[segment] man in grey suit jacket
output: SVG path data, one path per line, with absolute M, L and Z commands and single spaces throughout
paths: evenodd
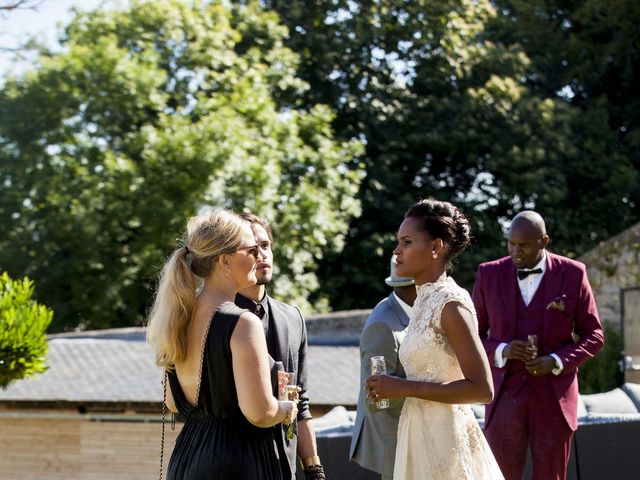
M 322 480 L 326 477 L 317 452 L 315 433 L 309 407 L 309 399 L 307 393 L 307 335 L 305 323 L 301 312 L 296 308 L 267 296 L 265 285 L 271 281 L 273 264 L 272 242 L 273 238 L 270 226 L 264 219 L 248 213 L 241 213 L 242 217 L 251 222 L 257 245 L 260 249 L 262 260 L 256 266 L 256 275 L 258 282 L 255 286 L 241 290 L 236 298 L 236 304 L 242 308 L 247 308 L 261 318 L 265 329 L 268 351 L 271 357 L 272 373 L 277 373 L 273 367 L 277 362 L 287 372 L 296 373 L 297 384 L 301 389 L 299 393 L 298 413 L 295 431 L 292 439 L 288 439 L 286 433 L 287 427 L 280 424 L 273 427 L 276 431 L 275 440 L 285 479 L 295 479 L 296 467 L 296 456 L 300 458 L 303 468 L 303 472 L 306 480 Z
M 383 480 L 393 478 L 398 422 L 404 399 L 391 399 L 389 408 L 380 410 L 367 401 L 363 387 L 363 382 L 370 374 L 370 357 L 380 355 L 384 356 L 388 374 L 402 378 L 406 376 L 398 356 L 398 351 L 409 322 L 409 314 L 416 297 L 416 292 L 413 279 L 398 277 L 396 273 L 394 256 L 391 260 L 391 275 L 384 281 L 395 290 L 377 305 L 367 319 L 360 338 L 360 382 L 361 386 L 358 400 L 357 413 L 353 431 L 349 458 L 367 469 L 380 473 Z

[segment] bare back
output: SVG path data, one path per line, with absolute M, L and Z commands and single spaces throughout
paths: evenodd
M 199 299 L 196 305 L 196 310 L 189 328 L 187 339 L 187 352 L 186 357 L 183 362 L 176 363 L 175 368 L 182 390 L 186 398 L 191 405 L 195 406 L 197 402 L 198 384 L 200 379 L 202 350 L 210 323 L 214 314 L 220 306 L 220 303 L 214 303 Z

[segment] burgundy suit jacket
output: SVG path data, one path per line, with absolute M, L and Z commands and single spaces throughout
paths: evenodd
M 543 350 L 540 355 L 554 353 L 560 357 L 564 367 L 561 375 L 548 374 L 549 379 L 568 425 L 574 431 L 577 427 L 577 403 L 579 397 L 577 375 L 579 365 L 596 354 L 604 345 L 604 336 L 595 301 L 587 276 L 584 264 L 547 251 L 545 279 L 540 288 L 544 287 Z M 509 343 L 516 336 L 516 304 L 518 287 L 516 269 L 510 257 L 504 257 L 498 260 L 481 264 L 478 270 L 472 297 L 477 313 L 479 332 L 491 366 L 495 393 L 494 401 L 486 406 L 485 422 L 487 426 L 492 418 L 496 402 L 500 395 L 507 368 L 497 368 L 494 361 L 496 348 L 502 343 Z M 559 308 L 554 308 L 549 305 L 555 301 Z

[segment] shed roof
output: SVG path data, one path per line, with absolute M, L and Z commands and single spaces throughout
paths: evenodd
M 151 348 L 144 340 L 144 328 L 129 328 L 50 336 L 46 372 L 11 384 L 4 390 L 0 390 L 0 402 L 13 402 L 128 403 L 145 403 L 162 402 L 161 370 L 155 366 Z M 311 402 L 315 405 L 333 406 L 337 405 L 356 406 L 359 389 L 359 348 L 354 345 L 310 345 L 308 355 L 309 368 L 308 377 L 308 389 Z

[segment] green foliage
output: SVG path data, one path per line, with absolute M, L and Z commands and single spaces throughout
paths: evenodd
M 617 329 L 607 322 L 604 323 L 605 338 L 605 344 L 602 350 L 592 359 L 583 364 L 579 370 L 579 386 L 581 394 L 587 394 L 605 392 L 620 386 L 624 383 L 624 375 L 621 368 L 622 354 L 622 338 L 621 334 Z
M 553 249 L 576 256 L 612 235 L 628 227 L 640 218 L 640 156 L 638 147 L 640 138 L 640 89 L 640 52 L 636 46 L 640 40 L 640 4 L 633 0 L 610 2 L 599 0 L 568 2 L 557 0 L 497 0 L 496 4 L 501 14 L 492 25 L 494 40 L 508 48 L 519 48 L 530 60 L 523 82 L 534 97 L 547 97 L 561 100 L 562 127 L 553 143 L 545 146 L 547 151 L 555 152 L 556 157 L 552 183 L 536 184 L 543 192 L 535 197 L 535 207 L 547 217 L 553 239 Z
M 470 289 L 478 263 L 506 254 L 503 225 L 518 211 L 533 207 L 545 217 L 555 252 L 576 256 L 640 219 L 640 49 L 640 4 L 636 1 L 485 0 L 373 1 L 360 0 L 193 2 L 168 0 L 134 3 L 126 10 L 79 15 L 66 30 L 63 54 L 41 54 L 38 68 L 19 78 L 6 80 L 0 95 L 0 218 L 0 265 L 13 274 L 37 279 L 37 296 L 56 310 L 55 329 L 134 325 L 143 314 L 151 280 L 184 225 L 184 218 L 209 204 L 252 210 L 272 220 L 277 234 L 275 294 L 309 309 L 369 307 L 389 291 L 384 283 L 396 230 L 408 206 L 420 197 L 431 196 L 459 204 L 473 223 L 474 244 L 456 264 L 455 279 Z
M 53 311 L 31 299 L 34 290 L 33 282 L 26 278 L 19 280 L 12 280 L 7 273 L 3 272 L 0 276 L 0 388 L 6 388 L 10 382 L 43 372 L 47 369 L 45 365 L 47 346 L 45 333 L 53 317 Z
M 475 244 L 461 259 L 454 275 L 465 286 L 471 288 L 477 263 L 507 254 L 503 226 L 517 211 L 533 207 L 546 218 L 554 250 L 574 257 L 640 218 L 638 149 L 619 149 L 622 132 L 619 119 L 632 124 L 638 116 L 631 110 L 610 109 L 611 103 L 597 92 L 598 82 L 590 81 L 582 103 L 568 102 L 563 87 L 576 85 L 577 72 L 602 72 L 609 58 L 616 60 L 609 70 L 627 89 L 629 99 L 637 98 L 637 54 L 625 47 L 626 61 L 614 50 L 626 38 L 607 17 L 608 44 L 594 57 L 574 58 L 578 51 L 600 48 L 596 33 L 600 16 L 590 18 L 586 11 L 608 12 L 608 2 L 486 1 L 465 0 L 428 2 L 320 0 L 310 8 L 273 1 L 264 2 L 279 13 L 290 30 L 289 45 L 301 54 L 300 76 L 311 84 L 302 101 L 332 104 L 338 113 L 334 124 L 341 135 L 361 135 L 366 141 L 365 165 L 368 173 L 361 187 L 362 217 L 352 219 L 344 251 L 326 257 L 320 268 L 324 286 L 331 291 L 333 308 L 367 307 L 387 290 L 383 283 L 396 230 L 408 206 L 420 197 L 431 196 L 458 204 L 473 221 Z M 561 21 L 575 13 L 595 31 L 590 37 L 576 27 L 574 36 L 565 36 Z M 554 75 L 549 69 L 567 64 L 566 49 L 574 54 L 569 64 L 576 72 L 571 78 Z M 623 26 L 638 25 L 637 6 L 615 13 L 630 12 L 635 20 L 618 18 Z M 622 79 L 615 65 L 619 59 L 626 75 Z M 614 95 L 617 87 L 612 81 L 606 95 Z M 638 30 L 625 32 L 637 39 Z M 579 36 L 580 45 L 571 42 Z M 280 101 L 300 102 L 291 98 Z
M 41 55 L 38 68 L 20 77 L 6 80 L 0 96 L 0 218 L 0 264 L 12 274 L 27 274 L 37 282 L 36 296 L 57 311 L 52 330 L 116 327 L 140 323 L 149 302 L 153 278 L 185 226 L 186 218 L 209 206 L 248 209 L 272 221 L 277 235 L 275 295 L 309 309 L 307 294 L 317 287 L 315 259 L 340 248 L 348 219 L 360 213 L 356 195 L 363 172 L 356 158 L 362 148 L 358 141 L 333 141 L 331 110 L 322 105 L 279 108 L 273 97 L 300 93 L 308 86 L 296 77 L 297 55 L 283 45 L 286 30 L 273 13 L 264 13 L 255 2 L 240 6 L 221 1 L 203 2 L 167 1 L 134 1 L 128 9 L 80 14 L 67 26 L 63 53 Z M 326 307 L 326 302 L 317 297 L 314 308 Z

